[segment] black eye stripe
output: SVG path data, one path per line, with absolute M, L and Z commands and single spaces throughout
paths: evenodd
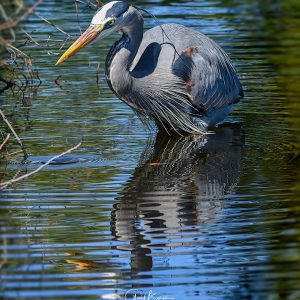
M 127 11 L 127 9 L 117 15 L 116 18 L 120 17 L 121 15 Z

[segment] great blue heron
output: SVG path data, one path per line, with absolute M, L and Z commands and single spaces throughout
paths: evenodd
M 166 24 L 157 26 L 143 33 L 143 17 L 137 8 L 122 1 L 114 1 L 106 4 L 96 12 L 87 30 L 69 47 L 56 64 L 63 62 L 83 47 L 112 33 L 118 31 L 123 32 L 122 36 L 112 47 L 107 55 L 105 67 L 106 71 L 106 78 L 110 87 L 117 96 L 127 104 L 144 120 L 154 120 L 158 127 L 167 131 L 173 130 L 177 132 L 202 133 L 206 131 L 208 127 L 216 125 L 224 119 L 230 111 L 233 104 L 238 102 L 243 96 L 243 90 L 230 59 L 214 41 L 199 32 L 177 24 Z

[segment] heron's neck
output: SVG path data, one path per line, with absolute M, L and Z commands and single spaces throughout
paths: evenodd
M 117 41 L 111 49 L 107 57 L 106 66 L 106 73 L 108 82 L 110 86 L 114 91 L 120 98 L 126 98 L 126 95 L 130 90 L 132 86 L 132 81 L 134 80 L 131 75 L 129 70 L 132 63 L 135 57 L 140 45 L 143 37 L 143 19 L 137 15 L 132 22 L 123 28 L 123 35 L 121 39 Z

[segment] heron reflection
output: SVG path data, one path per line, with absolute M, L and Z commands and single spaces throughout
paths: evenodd
M 111 231 L 118 241 L 124 242 L 116 248 L 131 252 L 131 269 L 132 273 L 151 270 L 153 262 L 152 253 L 153 248 L 162 247 L 176 248 L 184 245 L 185 229 L 193 227 L 200 229 L 207 224 L 213 224 L 220 216 L 226 195 L 234 193 L 234 188 L 238 182 L 243 141 L 239 126 L 235 125 L 227 125 L 217 129 L 215 134 L 203 136 L 196 138 L 192 136 L 182 137 L 173 137 L 157 135 L 153 148 L 148 147 L 143 155 L 140 163 L 120 194 L 112 212 Z

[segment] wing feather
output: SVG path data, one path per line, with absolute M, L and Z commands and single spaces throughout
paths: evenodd
M 231 105 L 238 102 L 243 96 L 243 91 L 235 70 L 228 57 L 219 46 L 215 45 L 215 48 L 207 48 L 203 49 L 199 46 L 195 47 L 190 47 L 182 51 L 181 55 L 177 59 L 173 67 L 173 72 L 187 82 L 190 87 L 191 98 L 194 105 L 202 108 L 206 111 L 217 109 Z
M 213 40 L 199 32 L 177 24 L 163 24 L 165 25 L 155 27 L 145 32 L 142 42 L 135 57 L 130 69 L 133 76 L 139 79 L 143 78 L 147 85 L 147 89 L 153 92 L 152 85 L 158 87 L 154 83 L 158 79 L 160 88 L 154 93 L 158 99 L 163 97 L 159 94 L 163 89 L 169 91 L 176 89 L 171 84 L 171 80 L 161 75 L 166 74 L 172 75 L 180 80 L 183 84 L 181 88 L 182 93 L 186 94 L 184 98 L 190 100 L 192 106 L 198 108 L 200 116 L 203 111 L 209 111 L 229 106 L 239 101 L 243 96 L 243 90 L 234 68 L 229 58 L 223 50 Z M 175 90 L 172 97 L 176 97 Z

